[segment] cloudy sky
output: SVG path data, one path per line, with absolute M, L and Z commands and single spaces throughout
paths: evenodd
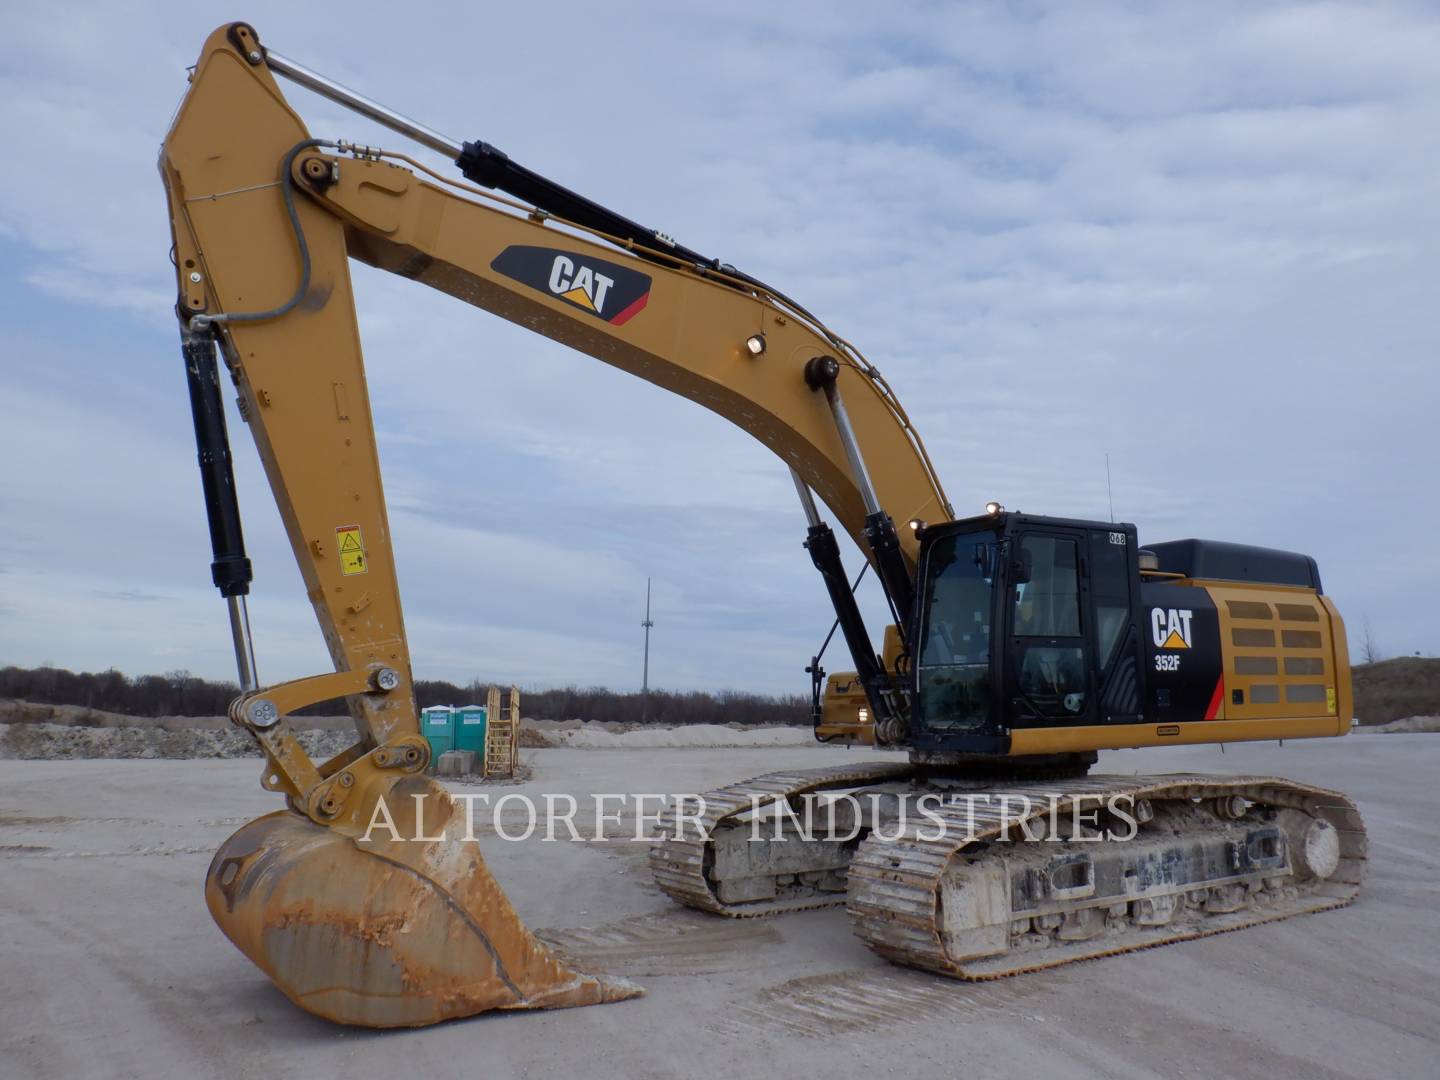
M 239 12 L 276 48 L 455 138 L 488 140 L 529 166 L 788 291 L 856 343 L 886 374 L 925 436 L 952 499 L 963 514 L 993 498 L 1033 512 L 1109 517 L 1104 458 L 1110 454 L 1115 512 L 1151 541 L 1201 535 L 1313 553 L 1359 647 L 1366 619 L 1382 653 L 1440 652 L 1436 425 L 1440 198 L 1440 12 L 1426 4 L 867 4 L 479 3 L 391 5 L 12 3 L 8 6 L 0 136 L 8 156 L 0 216 L 0 662 L 234 676 L 223 604 L 209 583 L 209 553 L 176 331 L 157 149 L 206 33 Z M 746 435 L 691 404 L 408 281 L 354 267 L 416 676 L 638 687 L 645 578 L 655 579 L 654 684 L 794 692 L 831 614 L 801 544 L 803 525 L 786 469 Z M 328 661 L 244 428 L 231 420 L 256 583 L 251 608 L 264 681 L 328 671 Z M 290 97 L 317 135 L 398 142 L 296 87 Z

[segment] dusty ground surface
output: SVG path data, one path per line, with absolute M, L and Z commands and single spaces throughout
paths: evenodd
M 650 884 L 642 845 L 487 841 L 486 855 L 526 921 L 580 955 L 643 983 L 649 996 L 626 1003 L 555 1013 L 496 1014 L 417 1031 L 379 1033 L 335 1027 L 297 1011 L 218 933 L 205 910 L 200 888 L 211 851 L 241 822 L 278 804 L 259 788 L 257 761 L 0 761 L 0 1077 L 445 1077 L 888 1076 L 965 1077 L 1430 1077 L 1440 1050 L 1440 904 L 1440 823 L 1433 811 L 1440 738 L 1401 734 L 1318 743 L 1115 753 L 1101 757 L 1104 771 L 1272 772 L 1347 790 L 1358 799 L 1372 835 L 1370 880 L 1359 902 L 1344 910 L 995 983 L 966 985 L 888 966 L 851 937 L 843 911 L 812 912 L 763 921 L 723 921 L 677 909 Z M 695 791 L 772 769 L 862 759 L 859 752 L 813 748 L 534 751 L 535 778 L 517 789 L 530 792 Z

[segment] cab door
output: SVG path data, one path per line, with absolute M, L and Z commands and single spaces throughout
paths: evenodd
M 1088 626 L 1093 625 L 1082 568 L 1088 537 L 1085 530 L 1027 529 L 1018 533 L 1011 542 L 1006 621 L 1008 629 L 1008 679 L 1011 724 L 1018 726 L 1096 723 L 1098 714 L 1093 653 Z
M 1141 703 L 1144 699 L 1145 667 L 1138 598 L 1138 557 L 1133 526 L 1118 525 L 1088 530 L 1088 557 L 1084 561 L 1085 590 L 1095 662 L 1098 723 L 1142 723 Z

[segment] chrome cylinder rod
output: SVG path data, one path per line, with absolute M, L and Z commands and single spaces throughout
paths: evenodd
M 242 693 L 258 689 L 258 682 L 246 600 L 244 594 L 227 597 L 228 607 L 239 681 Z
M 867 516 L 878 514 L 881 509 L 871 478 L 861 453 L 847 411 L 834 380 L 825 383 L 824 392 L 835 419 L 840 439 L 864 503 Z
M 444 155 L 452 161 L 460 157 L 463 147 L 460 143 L 414 121 L 272 50 L 267 48 L 265 55 L 266 62 L 271 70 L 398 133 L 414 140 Z
M 796 470 L 792 467 L 790 472 L 806 517 L 808 526 L 812 528 L 818 527 L 822 521 L 811 490 Z

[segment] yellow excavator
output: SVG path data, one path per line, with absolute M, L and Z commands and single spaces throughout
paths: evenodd
M 817 655 L 810 664 L 817 739 L 909 750 L 902 759 L 773 775 L 706 794 L 703 814 L 668 818 L 649 856 L 656 882 L 682 904 L 735 917 L 845 903 L 857 934 L 885 958 L 961 978 L 985 978 L 1222 931 L 1349 903 L 1364 877 L 1365 827 L 1346 796 L 1273 777 L 1087 776 L 1099 749 L 1345 735 L 1353 715 L 1345 631 L 1311 558 L 1203 539 L 1141 546 L 1133 525 L 1017 514 L 991 503 L 982 514 L 957 519 L 917 432 L 880 372 L 803 307 L 767 285 L 545 179 L 484 142 L 453 142 L 264 46 L 251 26 L 234 22 L 208 37 L 160 154 L 172 226 L 179 320 L 213 552 L 212 577 L 228 604 L 241 688 L 229 715 L 264 751 L 263 785 L 287 805 L 240 828 L 215 855 L 206 880 L 206 903 L 223 932 L 299 1006 L 340 1023 L 411 1027 L 490 1010 L 574 1006 L 627 999 L 638 987 L 576 969 L 526 930 L 487 868 L 444 787 L 428 778 L 348 265 L 352 258 L 440 290 L 690 399 L 753 434 L 790 468 L 807 526 L 805 546 L 826 587 L 855 670 L 827 676 Z M 222 363 L 257 447 L 336 670 L 263 688 L 257 682 L 246 606 L 251 570 L 243 539 L 222 399 Z M 400 152 L 313 137 L 283 96 L 276 76 L 298 83 L 457 163 L 463 182 Z M 285 717 L 310 703 L 345 697 L 359 736 L 349 750 L 318 764 L 302 750 Z M 876 653 L 822 504 L 860 548 L 894 616 Z M 830 833 L 803 831 L 793 811 L 817 797 L 845 819 Z M 1056 815 L 1080 822 L 1054 843 L 1019 843 Z M 751 841 L 761 804 L 774 808 L 772 842 Z M 918 795 L 936 807 L 915 821 L 902 808 Z M 394 828 L 371 829 L 381 805 Z

